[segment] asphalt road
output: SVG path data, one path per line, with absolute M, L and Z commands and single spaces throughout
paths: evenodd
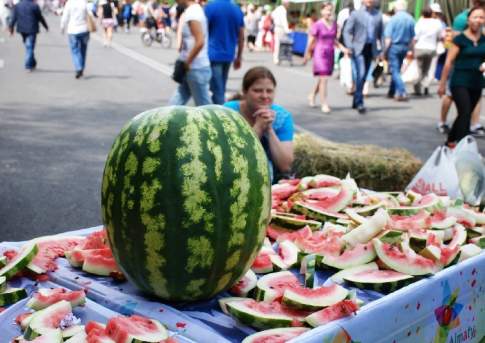
M 103 48 L 99 35 L 94 35 L 89 43 L 86 76 L 79 80 L 75 78 L 66 36 L 60 35 L 57 17 L 48 16 L 51 32 L 39 34 L 36 51 L 39 68 L 33 73 L 26 73 L 23 68 L 23 48 L 20 36 L 9 37 L 5 32 L 0 34 L 0 241 L 28 239 L 32 237 L 99 225 L 101 221 L 100 210 L 100 183 L 105 160 L 113 140 L 125 122 L 138 113 L 150 108 L 165 105 L 176 86 L 169 76 L 176 54 L 175 49 L 165 49 L 155 45 L 150 48 L 142 47 L 138 32 L 115 34 L 113 48 Z M 300 58 L 295 58 L 295 66 L 291 67 L 283 61 L 283 66 L 273 66 L 268 52 L 245 53 L 242 70 L 231 72 L 227 90 L 234 92 L 239 89 L 243 73 L 254 65 L 266 65 L 274 71 L 278 82 L 276 102 L 288 108 L 293 114 L 298 128 L 335 141 L 355 143 L 370 143 L 388 147 L 405 147 L 422 159 L 426 159 L 437 145 L 442 144 L 446 138 L 435 131 L 440 102 L 437 97 L 418 98 L 406 103 L 396 103 L 385 98 L 385 88 L 374 89 L 367 100 L 368 114 L 360 117 L 350 108 L 351 98 L 346 95 L 335 79 L 331 81 L 330 101 L 333 111 L 329 116 L 307 106 L 307 96 L 313 84 L 310 66 L 300 66 Z M 481 140 L 480 149 L 485 148 L 485 141 Z

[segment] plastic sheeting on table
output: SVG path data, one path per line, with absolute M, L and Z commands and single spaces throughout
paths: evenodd
M 418 343 L 429 342 L 438 343 L 479 342 L 485 335 L 485 253 L 469 260 L 448 268 L 428 278 L 423 279 L 386 296 L 374 291 L 358 290 L 356 295 L 366 302 L 355 316 L 335 321 L 310 331 L 291 342 L 375 342 Z M 158 300 L 145 297 L 141 294 L 128 282 L 117 283 L 110 278 L 92 276 L 70 266 L 65 259 L 58 259 L 59 269 L 49 275 L 51 280 L 67 288 L 74 289 L 87 288 L 89 298 L 110 310 L 128 315 L 134 313 L 158 319 L 170 329 L 198 342 L 239 342 L 255 330 L 238 323 L 220 311 L 217 299 L 229 295 L 224 293 L 208 301 L 183 304 L 162 304 Z M 97 227 L 78 231 L 66 232 L 65 235 L 85 235 L 102 228 Z M 317 284 L 323 284 L 330 274 L 329 272 L 317 272 Z M 13 246 L 18 247 L 22 243 L 1 243 L 0 249 Z M 449 304 L 452 293 L 456 295 L 456 302 Z M 445 308 L 452 316 L 442 316 Z

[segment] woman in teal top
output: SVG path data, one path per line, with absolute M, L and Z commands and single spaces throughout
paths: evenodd
M 294 158 L 293 147 L 293 136 L 294 132 L 292 114 L 280 106 L 273 104 L 275 94 L 276 80 L 270 70 L 264 67 L 254 67 L 247 71 L 243 78 L 242 87 L 242 95 L 239 96 L 240 100 L 235 100 L 227 102 L 223 105 L 240 113 L 253 128 L 255 132 L 259 137 L 267 155 L 269 163 L 272 182 L 275 175 L 289 173 L 291 170 L 291 166 Z
M 445 95 L 446 84 L 451 68 L 454 67 L 450 82 L 450 86 L 452 97 L 457 109 L 458 115 L 448 135 L 447 145 L 453 147 L 457 142 L 470 133 L 470 124 L 472 111 L 480 99 L 485 82 L 483 75 L 485 69 L 482 65 L 485 60 L 485 36 L 482 35 L 481 29 L 485 22 L 485 11 L 480 7 L 473 7 L 468 14 L 468 28 L 462 33 L 456 36 L 453 40 L 453 44 L 448 53 L 438 91 L 439 96 Z

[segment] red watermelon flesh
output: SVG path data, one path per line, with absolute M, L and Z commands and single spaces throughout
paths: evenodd
M 95 268 L 105 271 L 107 276 L 114 271 L 120 271 L 113 256 L 112 252 L 110 248 L 105 248 L 103 249 L 97 249 L 83 250 L 84 258 L 83 270 L 85 270 L 87 265 L 91 266 L 95 266 Z
M 321 176 L 316 176 L 312 178 L 313 179 L 309 182 L 309 186 L 312 188 L 318 188 L 329 187 L 340 186 L 341 184 L 341 180 L 335 177 L 331 176 L 323 175 L 319 175 Z
M 32 315 L 32 312 L 24 312 L 26 313 L 22 313 L 18 315 L 15 319 L 16 324 L 20 326 L 23 320 L 28 317 Z
M 105 329 L 105 325 L 95 321 L 89 321 L 85 326 L 85 331 L 88 335 L 89 334 L 93 331 L 103 331 L 103 333 Z
M 106 230 L 102 230 L 92 233 L 86 237 L 86 239 L 83 244 L 78 247 L 81 249 L 99 249 L 108 247 L 108 243 Z
M 286 200 L 288 198 L 294 193 L 298 190 L 298 186 L 289 184 L 277 184 L 272 186 L 272 197 L 278 199 L 282 200 Z
M 276 241 L 281 242 L 285 240 L 289 240 L 293 242 L 294 242 L 298 239 L 309 239 L 312 237 L 313 233 L 309 226 L 306 226 L 301 229 L 295 231 L 293 230 L 289 230 L 291 231 L 281 233 L 276 237 Z
M 299 238 L 299 237 L 295 240 L 295 244 L 302 250 L 306 253 L 310 254 L 315 253 L 323 255 L 330 255 L 335 256 L 340 255 L 343 246 L 343 242 L 341 238 L 344 233 L 340 232 L 330 231 L 326 233 L 320 232 L 322 231 L 313 232 L 313 233 L 311 238 Z
M 320 326 L 335 320 L 349 316 L 356 312 L 360 308 L 355 301 L 346 299 L 339 302 L 323 309 L 310 315 L 311 319 L 307 317 L 307 321 L 309 321 L 312 326 Z
M 308 190 L 303 193 L 305 198 L 307 199 L 316 200 L 323 202 L 335 197 L 339 194 L 339 192 L 332 188 L 318 188 L 316 189 L 312 189 Z
M 251 267 L 252 270 L 257 273 L 266 273 L 272 271 L 273 267 L 272 260 L 271 262 L 270 255 L 272 254 L 276 254 L 275 251 L 271 252 L 271 249 L 263 247 L 258 254 Z
M 308 328 L 291 328 L 291 331 L 287 329 L 268 330 L 258 333 L 258 338 L 254 338 L 249 342 L 254 343 L 284 343 L 289 341 L 294 338 L 299 336 L 309 330 Z
M 431 218 L 428 212 L 424 210 L 420 210 L 416 215 L 408 216 L 392 215 L 388 227 L 391 229 L 395 229 L 404 231 L 426 229 L 430 228 L 431 224 Z
M 43 308 L 56 303 L 62 300 L 65 300 L 75 305 L 81 301 L 79 300 L 85 298 L 85 290 L 73 291 L 68 291 L 63 288 L 56 288 L 54 289 L 49 289 L 47 294 L 43 294 L 42 292 L 35 292 L 31 299 L 36 299 L 36 302 L 42 304 Z
M 304 319 L 309 313 L 308 311 L 304 311 L 292 309 L 282 304 L 278 301 L 268 302 L 258 302 L 252 299 L 247 299 L 249 300 L 245 300 L 245 305 L 254 310 L 264 314 L 284 314 L 294 318 L 295 322 L 292 326 L 302 326 L 300 321 Z
M 160 332 L 160 326 L 158 325 L 152 320 L 148 318 L 136 315 L 129 316 L 131 317 L 119 316 L 110 319 L 106 326 L 105 333 L 117 343 L 131 342 L 130 337 L 132 335 L 139 336 L 151 334 L 167 333 L 164 329 Z
M 291 289 L 300 287 L 300 283 L 297 277 L 294 275 L 290 273 L 290 274 L 276 278 L 270 279 L 266 285 L 268 287 L 277 293 L 274 299 L 279 300 L 283 297 L 284 292 L 287 288 L 291 288 Z
M 299 185 L 300 181 L 300 179 L 296 178 L 294 179 L 283 179 L 278 182 L 278 184 L 289 184 L 295 186 Z
M 397 246 L 386 243 L 382 243 L 386 255 L 390 257 L 395 261 L 399 261 L 403 264 L 410 264 L 430 268 L 435 268 L 435 264 L 432 260 L 417 254 L 413 254 L 413 256 L 410 256 L 399 249 Z
M 271 225 L 268 225 L 267 229 L 266 230 L 266 234 L 270 239 L 274 240 L 278 240 L 278 237 L 283 234 L 292 233 L 294 232 L 294 230 L 286 229 Z

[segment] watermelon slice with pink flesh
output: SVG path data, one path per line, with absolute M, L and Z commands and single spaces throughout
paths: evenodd
M 15 320 L 16 324 L 20 326 L 22 331 L 24 331 L 28 326 L 32 317 L 33 313 L 31 312 L 26 312 L 18 315 Z
M 322 174 L 318 175 L 316 175 L 310 178 L 308 184 L 309 187 L 314 188 L 331 187 L 340 186 L 342 182 L 342 180 L 336 177 L 328 175 Z
M 394 291 L 410 283 L 414 280 L 413 276 L 394 271 L 395 270 L 379 270 L 375 269 L 371 270 L 359 270 L 355 269 L 353 272 L 349 272 L 345 275 L 342 276 L 344 281 L 360 289 L 371 289 L 386 294 Z
M 251 268 L 255 273 L 259 273 L 263 274 L 272 272 L 273 270 L 273 264 L 271 259 L 270 256 L 276 254 L 272 248 L 271 247 L 263 246 L 259 252 L 256 258 L 253 262 L 251 266 Z
M 32 242 L 30 242 L 21 247 L 19 252 L 12 251 L 4 252 L 4 254 L 9 260 L 5 266 L 0 269 L 0 276 L 5 276 L 7 280 L 14 276 L 27 266 L 34 258 L 38 251 L 38 245 Z
M 120 271 L 116 263 L 110 248 L 103 249 L 84 250 L 84 261 L 82 267 L 83 271 L 96 275 L 104 276 L 108 276 L 114 273 L 119 273 Z
M 376 258 L 375 250 L 372 242 L 369 242 L 365 244 L 358 244 L 352 248 L 347 248 L 341 255 L 337 256 L 328 255 L 323 257 L 322 263 L 330 267 L 341 269 L 345 269 L 353 267 L 360 265 L 366 264 L 372 261 Z
M 415 253 L 410 248 L 405 252 L 402 251 L 396 246 L 381 242 L 377 237 L 372 240 L 377 255 L 384 263 L 385 265 L 394 270 L 409 275 L 421 275 L 432 274 L 437 270 L 437 266 L 434 261 L 433 261 Z
M 299 327 L 303 326 L 302 320 L 310 313 L 306 311 L 291 310 L 277 301 L 269 302 L 259 302 L 252 299 L 249 299 L 244 301 L 238 301 L 228 302 L 227 305 L 228 312 L 236 319 L 242 323 L 256 328 L 263 329 L 282 327 Z
M 293 178 L 295 179 L 282 179 L 278 181 L 278 184 L 288 184 L 296 186 L 300 184 L 301 179 L 297 178 Z
M 427 229 L 431 227 L 431 218 L 429 212 L 424 210 L 420 210 L 417 214 L 409 216 L 391 215 L 391 218 L 388 224 L 388 226 L 390 229 L 406 231 L 410 230 L 414 230 Z
M 355 246 L 360 243 L 364 244 L 370 241 L 374 237 L 378 235 L 385 227 L 389 221 L 389 217 L 387 213 L 384 209 L 378 209 L 376 213 L 356 228 L 345 234 L 342 238 L 345 242 L 352 246 Z
M 295 327 L 293 328 L 280 328 L 265 330 L 251 335 L 245 338 L 241 343 L 284 343 L 289 341 L 292 339 L 297 337 L 310 330 L 309 328 L 299 327 Z
M 129 317 L 123 316 L 118 316 L 110 319 L 107 324 L 105 330 L 106 334 L 116 342 L 118 343 L 145 342 L 159 342 L 168 338 L 168 333 L 165 327 L 159 322 L 157 320 L 151 319 L 137 315 L 133 315 Z
M 33 339 L 37 337 L 45 334 L 49 334 L 55 331 L 59 330 L 61 322 L 67 317 L 72 315 L 72 309 L 71 305 L 68 301 L 62 300 L 58 302 L 34 313 L 30 321 L 29 325 L 24 334 L 24 337 L 29 340 Z
M 307 226 L 303 228 L 296 231 L 292 231 L 279 234 L 276 238 L 276 241 L 281 242 L 287 240 L 294 242 L 298 239 L 305 240 L 305 239 L 309 239 L 313 236 L 313 232 L 310 227 Z
M 37 337 L 31 340 L 28 340 L 21 336 L 16 339 L 14 339 L 13 343 L 62 343 L 63 341 L 61 330 L 57 329 L 50 332 Z
M 306 317 L 305 320 L 309 325 L 313 327 L 317 327 L 328 323 L 335 320 L 350 316 L 356 312 L 359 308 L 358 304 L 352 300 L 343 300 L 329 307 L 325 308 Z
M 298 186 L 297 185 L 285 184 L 275 184 L 274 186 L 273 184 L 271 191 L 272 197 L 277 198 L 275 199 L 285 200 L 298 190 Z
M 257 282 L 256 300 L 271 301 L 282 299 L 285 289 L 290 288 L 294 288 L 300 286 L 300 283 L 297 277 L 292 273 L 288 271 L 283 271 L 279 272 L 273 273 L 263 276 Z
M 445 229 L 451 227 L 456 224 L 457 220 L 457 218 L 453 216 L 448 216 L 445 211 L 438 211 L 433 213 L 431 217 L 431 228 L 438 229 Z
M 338 195 L 340 190 L 338 188 L 328 187 L 326 188 L 314 188 L 306 190 L 302 192 L 303 197 L 301 198 L 306 199 L 322 201 L 325 201 Z
M 466 228 L 473 228 L 476 224 L 476 219 L 474 213 L 470 210 L 460 206 L 453 206 L 447 208 L 447 212 L 446 212 L 448 216 L 453 216 L 457 218 L 457 223 L 461 224 Z
M 318 201 L 314 202 L 314 206 L 324 211 L 333 212 L 338 212 L 342 210 L 350 204 L 353 198 L 355 193 L 353 187 L 350 180 L 345 180 L 341 182 L 341 188 L 339 192 L 335 195 L 329 195 L 325 197 L 320 197 Z
M 65 256 L 73 267 L 81 267 L 84 261 L 84 250 L 101 249 L 105 249 L 109 247 L 106 230 L 105 229 L 91 233 L 87 236 L 84 241 L 73 249 L 65 251 Z
M 31 308 L 34 310 L 41 310 L 47 307 L 60 301 L 61 300 L 65 300 L 70 302 L 72 307 L 83 305 L 85 302 L 85 298 L 86 296 L 84 290 L 74 291 L 69 291 L 63 288 L 57 288 L 51 289 L 45 288 L 41 288 L 36 291 L 31 298 L 27 303 L 26 306 Z
M 234 295 L 241 297 L 247 296 L 249 292 L 253 290 L 256 286 L 257 282 L 257 277 L 255 273 L 250 268 L 243 277 L 234 285 L 229 289 L 229 292 Z
M 342 239 L 343 233 L 334 231 L 323 232 L 319 231 L 320 232 L 313 232 L 311 238 L 305 238 L 297 237 L 294 243 L 303 253 L 308 254 L 318 254 L 322 256 L 331 255 L 339 255 L 343 249 L 344 243 Z
M 334 304 L 345 299 L 348 295 L 348 290 L 336 284 L 320 287 L 311 289 L 302 287 L 294 287 L 285 289 L 284 294 L 282 299 L 282 303 L 292 308 L 304 310 L 315 311 Z

